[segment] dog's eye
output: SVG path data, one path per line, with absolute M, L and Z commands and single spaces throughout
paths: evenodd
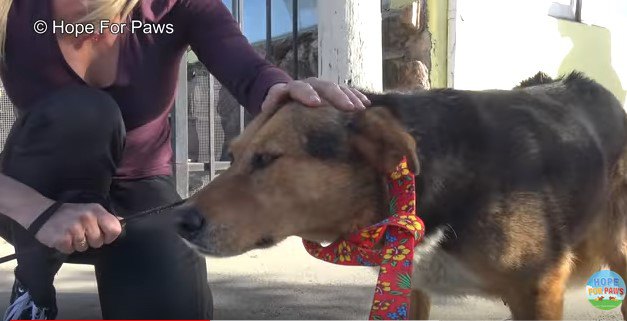
M 264 153 L 258 153 L 253 156 L 252 163 L 252 167 L 255 169 L 261 169 L 266 167 L 280 157 L 280 155 Z

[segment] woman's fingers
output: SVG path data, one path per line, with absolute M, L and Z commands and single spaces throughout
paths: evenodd
M 103 235 L 98 223 L 96 209 L 91 212 L 84 214 L 82 218 L 82 222 L 85 232 L 85 238 L 89 247 L 96 248 L 100 248 L 104 243 Z
M 305 81 L 313 86 L 313 88 L 327 101 L 338 109 L 351 111 L 364 109 L 366 106 L 370 105 L 370 102 L 366 96 L 356 89 L 343 85 L 339 85 L 335 83 L 315 78 L 309 78 Z
M 367 96 L 358 90 L 354 88 L 350 88 L 350 89 L 364 105 L 365 106 L 369 106 L 371 105 L 371 101 L 369 100 Z
M 350 111 L 355 110 L 356 107 L 351 100 L 339 85 L 330 82 L 324 81 L 317 79 L 310 79 L 309 82 L 315 90 L 319 93 L 322 98 L 326 100 L 332 105 L 338 109 L 343 110 Z
M 72 245 L 72 236 L 68 233 L 65 234 L 60 236 L 53 245 L 54 248 L 62 253 L 66 254 L 70 254 L 75 251 Z
M 80 221 L 77 221 L 70 226 L 68 230 L 72 238 L 72 245 L 73 249 L 79 252 L 83 252 L 87 250 L 89 246 L 86 237 L 85 233 L 85 229 Z
M 92 204 L 90 209 L 86 211 L 82 218 L 83 227 L 85 228 L 85 235 L 90 248 L 99 248 L 105 244 L 110 244 L 121 234 L 122 230 L 120 221 L 98 204 Z
M 317 91 L 308 83 L 301 81 L 294 81 L 290 83 L 289 82 L 288 87 L 289 97 L 308 106 L 313 107 L 318 107 L 321 103 L 321 98 Z
M 355 107 L 355 108 L 360 109 L 365 109 L 365 105 L 363 103 L 355 93 L 349 88 L 345 86 L 339 86 L 342 90 L 350 100 Z
M 118 238 L 122 231 L 122 227 L 119 219 L 112 215 L 107 212 L 103 208 L 103 212 L 99 215 L 97 215 L 98 224 L 103 235 L 103 240 L 104 244 L 110 244 Z
M 287 84 L 276 84 L 270 88 L 261 107 L 263 111 L 280 106 L 283 103 L 291 99 L 310 107 L 316 107 L 320 105 L 322 101 L 319 94 L 316 91 L 310 84 L 302 81 L 293 81 Z
M 348 111 L 361 110 L 370 105 L 370 102 L 366 96 L 356 89 L 326 81 L 314 77 L 301 81 L 293 81 L 286 84 L 276 84 L 270 88 L 261 107 L 263 111 L 280 105 L 286 101 L 292 99 L 309 107 L 316 107 L 320 106 L 323 100 L 326 101 L 337 109 Z
M 73 249 L 78 252 L 85 252 L 89 247 L 89 245 L 85 237 L 81 237 L 83 238 L 75 238 L 73 241 Z
M 265 111 L 269 109 L 274 108 L 280 104 L 284 100 L 289 97 L 289 93 L 287 88 L 287 84 L 281 83 L 273 86 L 269 89 L 267 94 L 261 106 L 261 111 Z

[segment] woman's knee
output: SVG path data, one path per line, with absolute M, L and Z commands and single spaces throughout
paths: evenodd
M 107 138 L 114 134 L 123 134 L 124 130 L 123 120 L 119 107 L 113 98 L 102 90 L 81 86 L 73 86 L 61 90 L 39 103 L 28 111 L 31 115 L 27 117 L 37 119 L 55 132 L 51 137 L 63 137 L 67 139 L 72 137 L 91 140 L 100 137 Z
M 57 197 L 66 190 L 82 190 L 100 193 L 108 191 L 112 177 L 122 156 L 126 133 L 120 111 L 113 98 L 102 91 L 81 86 L 65 88 L 25 109 L 12 129 L 3 153 L 2 172 L 25 184 L 37 189 L 49 197 Z

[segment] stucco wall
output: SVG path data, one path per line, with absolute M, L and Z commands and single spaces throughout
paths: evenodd
M 596 6 L 597 22 L 604 22 L 602 27 L 562 20 L 548 16 L 550 1 L 474 0 L 472 1 L 458 1 L 455 50 L 454 87 L 465 89 L 510 88 L 539 71 L 543 71 L 552 76 L 558 76 L 573 70 L 582 71 L 606 86 L 625 104 L 626 99 L 627 81 L 627 25 L 627 12 L 618 6 L 619 0 L 604 0 L 603 6 Z M 584 1 L 584 10 L 591 7 L 592 2 Z

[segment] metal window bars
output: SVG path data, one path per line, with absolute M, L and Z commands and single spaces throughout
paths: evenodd
M 195 106 L 190 105 L 188 87 L 188 54 L 186 54 L 181 61 L 177 94 L 174 108 L 171 117 L 173 131 L 172 140 L 174 152 L 173 167 L 177 190 L 181 197 L 188 197 L 190 193 L 190 175 L 199 174 L 203 177 L 202 184 L 206 184 L 215 178 L 222 171 L 228 169 L 230 163 L 221 159 L 217 159 L 217 148 L 219 144 L 223 145 L 229 142 L 225 140 L 219 143 L 216 133 L 217 129 L 216 121 L 220 115 L 216 115 L 220 104 L 216 99 L 217 93 L 218 81 L 209 73 L 207 83 L 208 101 L 205 106 L 197 106 L 208 109 L 208 129 L 207 137 L 198 137 L 198 144 L 208 143 L 208 158 L 190 161 L 189 110 Z M 282 0 L 291 2 L 291 8 L 293 65 L 292 77 L 297 80 L 299 76 L 298 46 L 299 28 L 299 0 Z M 265 44 L 266 58 L 274 64 L 272 42 L 273 38 L 272 31 L 272 0 L 266 0 L 265 4 L 266 10 L 266 23 Z M 232 0 L 231 11 L 243 31 L 244 19 L 244 0 Z M 246 113 L 243 106 L 238 106 L 239 116 L 239 134 L 243 131 L 246 125 Z M 200 136 L 200 131 L 196 132 Z
M 14 107 L 12 103 L 5 93 L 4 87 L 0 85 L 0 152 L 2 151 L 11 129 L 16 119 L 17 112 Z

